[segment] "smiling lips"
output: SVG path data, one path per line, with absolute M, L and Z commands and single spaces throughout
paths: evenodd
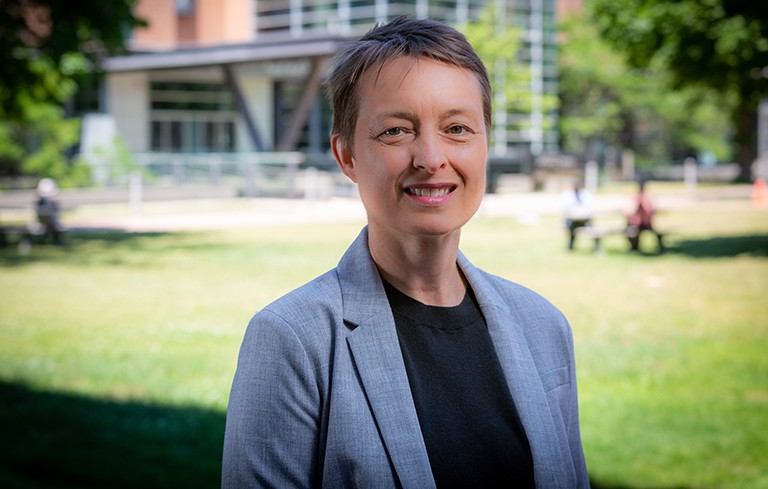
M 407 188 L 407 192 L 412 195 L 419 197 L 441 197 L 446 195 L 454 190 L 456 186 L 448 186 L 444 187 L 411 187 Z

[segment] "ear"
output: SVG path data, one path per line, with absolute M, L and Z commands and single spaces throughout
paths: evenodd
M 357 183 L 354 157 L 347 145 L 342 140 L 338 134 L 333 134 L 331 137 L 331 149 L 338 165 L 342 172 L 351 180 L 356 183 Z

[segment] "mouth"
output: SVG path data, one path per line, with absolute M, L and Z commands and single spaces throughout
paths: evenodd
M 407 187 L 406 190 L 407 193 L 418 197 L 441 197 L 446 195 L 450 193 L 455 190 L 456 186 L 454 185 L 449 185 L 447 186 L 435 186 L 425 187 L 421 186 L 417 187 Z

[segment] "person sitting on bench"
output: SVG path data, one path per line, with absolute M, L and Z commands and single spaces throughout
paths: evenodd
M 593 215 L 593 206 L 591 193 L 584 188 L 581 180 L 574 180 L 572 188 L 565 191 L 561 196 L 565 220 L 564 222 L 566 230 L 568 233 L 568 250 L 573 250 L 577 229 L 590 226 Z
M 44 239 L 49 236 L 55 245 L 59 245 L 63 244 L 62 239 L 63 228 L 59 220 L 59 210 L 56 198 L 58 191 L 58 186 L 54 180 L 49 178 L 44 178 L 39 181 L 36 191 L 37 199 L 35 204 L 36 216 L 37 220 L 41 228 Z
M 639 251 L 640 236 L 643 231 L 649 231 L 656 235 L 659 247 L 659 252 L 664 251 L 663 239 L 663 235 L 656 230 L 653 225 L 653 218 L 656 213 L 656 208 L 646 190 L 646 182 L 641 180 L 638 184 L 638 192 L 633 196 L 631 210 L 627 218 L 627 226 L 626 233 L 632 251 Z

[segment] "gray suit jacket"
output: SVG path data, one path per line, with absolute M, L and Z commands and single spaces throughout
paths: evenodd
M 222 488 L 291 487 L 429 489 L 435 486 L 397 338 L 394 320 L 378 272 L 368 250 L 365 228 L 343 257 L 337 267 L 264 308 L 250 322 L 243 341 L 229 401 L 224 448 Z M 531 447 L 537 488 L 573 489 L 589 486 L 579 431 L 576 380 L 571 329 L 562 314 L 545 299 L 525 288 L 479 270 L 460 253 L 458 261 L 479 303 Z

